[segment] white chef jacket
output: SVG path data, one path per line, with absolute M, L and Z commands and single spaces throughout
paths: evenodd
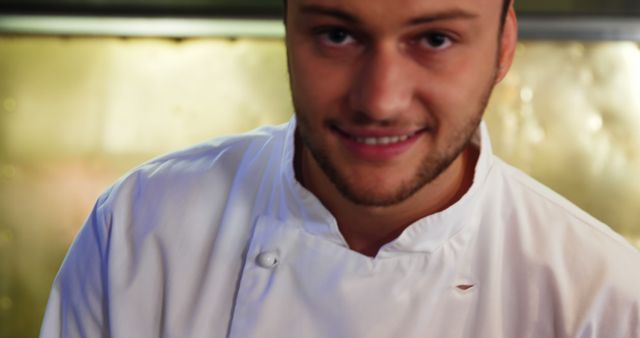
M 577 337 L 640 338 L 640 254 L 613 231 L 556 194 L 492 155 L 485 125 L 479 129 L 476 142 L 481 149 L 472 186 L 458 202 L 445 210 L 416 221 L 372 259 L 349 249 L 334 218 L 313 195 L 296 181 L 293 169 L 295 118 L 284 126 L 262 128 L 244 135 L 222 138 L 151 161 L 132 171 L 102 195 L 72 246 L 53 285 L 40 337 L 92 337 L 260 338 L 459 337 L 516 338 Z

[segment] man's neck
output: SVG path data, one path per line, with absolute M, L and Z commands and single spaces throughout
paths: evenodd
M 468 190 L 472 184 L 475 166 L 480 151 L 474 146 L 470 146 L 459 155 L 450 166 L 435 179 L 403 202 L 388 207 L 375 207 L 359 205 L 345 198 L 336 188 L 317 165 L 308 162 L 312 161 L 310 153 L 303 151 L 297 162 L 298 176 L 305 187 L 316 195 L 323 204 L 335 217 L 342 235 L 351 249 L 367 256 L 374 257 L 382 246 L 394 240 L 411 224 L 420 219 L 443 210 L 457 202 Z

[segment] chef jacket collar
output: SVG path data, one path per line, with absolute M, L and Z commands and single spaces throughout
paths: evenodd
M 492 164 L 493 155 L 488 131 L 484 120 L 472 138 L 472 143 L 479 148 L 480 152 L 475 168 L 473 182 L 468 191 L 455 203 L 446 209 L 418 220 L 405 229 L 399 237 L 383 246 L 374 259 L 383 259 L 408 254 L 425 253 L 429 254 L 436 250 L 466 228 L 475 218 L 472 213 L 475 206 L 475 201 L 480 190 L 482 190 Z M 306 232 L 332 242 L 343 247 L 349 247 L 340 231 L 335 217 L 328 211 L 315 195 L 302 186 L 295 176 L 294 165 L 296 119 L 293 115 L 287 126 L 286 134 L 281 165 L 282 178 L 291 200 L 289 214 L 297 218 Z

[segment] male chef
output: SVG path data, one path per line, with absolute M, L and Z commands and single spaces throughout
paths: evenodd
M 511 2 L 498 0 L 288 0 L 285 17 L 289 72 L 295 115 L 287 125 L 265 127 L 243 135 L 221 138 L 142 164 L 117 182 L 101 196 L 70 250 L 54 283 L 40 337 L 320 338 L 435 337 L 523 338 L 576 337 L 640 338 L 640 254 L 613 231 L 539 183 L 494 156 L 482 117 L 491 92 L 510 67 L 516 43 L 517 23 Z

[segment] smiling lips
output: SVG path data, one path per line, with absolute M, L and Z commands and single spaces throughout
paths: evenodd
M 369 145 L 373 146 L 380 145 L 382 146 L 387 145 L 391 145 L 401 143 L 410 139 L 424 131 L 423 129 L 410 132 L 402 133 L 395 131 L 386 131 L 382 130 L 354 132 L 348 132 L 340 128 L 334 126 L 332 129 L 341 136 L 357 143 L 364 145 Z
M 373 161 L 377 162 L 391 160 L 397 156 L 409 150 L 427 129 L 414 130 L 409 132 L 405 131 L 388 129 L 376 129 L 352 131 L 353 130 L 346 131 L 333 125 L 332 129 L 338 135 L 352 155 L 364 160 Z
M 358 143 L 369 145 L 386 145 L 399 143 L 407 140 L 418 133 L 416 132 L 410 134 L 399 136 L 394 136 L 372 137 L 364 137 L 350 136 L 351 139 Z

